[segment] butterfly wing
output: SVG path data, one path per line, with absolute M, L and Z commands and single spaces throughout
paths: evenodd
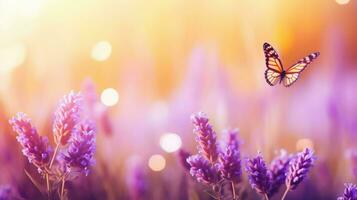
M 281 74 L 283 71 L 283 69 L 281 61 L 279 58 L 279 56 L 275 49 L 269 44 L 268 43 L 264 43 L 263 48 L 266 60 L 266 66 L 267 68 L 265 72 L 265 77 L 266 81 L 269 85 L 273 86 L 277 84 L 281 78 Z
M 288 69 L 286 70 L 286 74 L 283 79 L 283 82 L 284 86 L 288 87 L 292 85 L 295 81 L 296 82 L 300 74 L 312 61 L 318 57 L 320 53 L 318 52 L 314 53 L 313 53 L 308 56 L 305 57 L 292 66 Z

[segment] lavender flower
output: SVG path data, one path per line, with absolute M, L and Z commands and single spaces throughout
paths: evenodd
M 1 185 L 0 188 L 0 200 L 24 200 L 19 194 L 18 192 L 13 186 L 9 185 Z
M 255 157 L 251 159 L 247 159 L 246 168 L 246 170 L 248 174 L 249 182 L 253 189 L 254 189 L 259 193 L 265 195 L 269 194 L 270 186 L 270 180 L 267 167 L 265 162 L 262 157 L 260 153 L 257 153 L 259 154 Z
M 216 134 L 212 127 L 209 123 L 209 120 L 203 112 L 200 112 L 196 114 L 191 116 L 191 119 L 194 126 L 194 130 L 193 131 L 197 136 L 196 140 L 199 144 L 199 152 L 213 164 L 216 160 L 217 162 L 218 154 L 216 140 Z
M 271 185 L 268 196 L 272 196 L 279 191 L 280 187 L 285 183 L 286 175 L 289 165 L 290 159 L 291 161 L 292 156 L 288 155 L 286 151 L 284 150 L 280 150 L 280 154 L 270 163 L 269 169 L 269 173 L 271 182 Z
M 205 158 L 200 155 L 194 155 L 187 158 L 187 162 L 189 163 L 191 167 L 190 170 L 190 174 L 198 180 L 196 181 L 206 184 L 210 185 L 214 185 L 218 183 L 219 181 L 218 171 L 216 167 L 215 166 L 210 164 Z
M 136 157 L 132 157 L 127 160 L 127 163 L 126 182 L 128 189 L 128 191 L 130 195 L 130 199 L 137 200 L 142 199 L 146 199 L 149 192 L 149 184 L 147 174 L 143 165 L 139 159 L 138 161 Z
M 337 200 L 357 200 L 357 189 L 356 185 L 355 185 L 351 183 L 346 183 L 345 186 L 344 192 L 343 196 L 337 198 Z
M 188 152 L 182 149 L 181 148 L 178 154 L 179 160 L 182 166 L 185 170 L 189 171 L 191 167 L 189 163 L 187 162 L 187 158 L 191 156 L 192 155 Z
M 43 137 L 38 134 L 36 128 L 32 126 L 31 121 L 26 114 L 22 113 L 17 113 L 13 118 L 9 120 L 9 122 L 15 132 L 19 135 L 16 137 L 18 142 L 22 145 L 23 149 L 22 151 L 24 155 L 28 158 L 29 162 L 33 164 L 40 169 L 44 167 L 48 163 L 50 159 L 50 154 L 51 150 L 49 146 L 47 137 Z
M 94 158 L 93 158 L 95 151 L 95 129 L 93 123 L 87 121 L 87 122 L 80 124 L 77 131 L 73 135 L 67 150 L 63 152 L 59 155 L 59 160 L 66 165 L 69 169 L 78 167 L 79 171 L 83 171 L 87 176 L 89 172 L 89 167 L 94 164 Z
M 286 180 L 286 186 L 291 190 L 295 190 L 299 183 L 301 183 L 308 173 L 310 169 L 313 165 L 315 158 L 311 149 L 307 148 L 304 151 L 299 153 L 290 163 L 290 164 Z
M 224 152 L 220 155 L 219 160 L 220 161 L 219 168 L 222 177 L 234 183 L 239 183 L 241 180 L 242 171 L 241 160 L 240 156 L 239 143 L 237 139 L 236 140 L 236 136 L 238 133 L 238 129 L 234 129 L 232 130 L 227 131 L 228 135 L 228 140 L 227 145 Z
M 70 138 L 73 133 L 75 127 L 79 121 L 80 118 L 81 102 L 82 99 L 80 94 L 78 93 L 74 93 L 73 91 L 69 93 L 70 94 L 64 96 L 61 100 L 55 112 L 55 117 L 53 127 L 53 131 L 55 139 L 56 144 L 60 144 L 65 145 L 67 144 Z

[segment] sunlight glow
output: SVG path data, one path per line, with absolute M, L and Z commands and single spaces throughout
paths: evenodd
M 113 106 L 117 104 L 119 100 L 119 95 L 117 91 L 115 89 L 111 88 L 107 88 L 106 90 L 105 88 L 101 94 L 101 101 L 104 105 L 109 106 Z
M 181 147 L 182 143 L 180 136 L 174 133 L 166 133 L 160 137 L 160 145 L 163 150 L 169 153 L 175 152 L 176 151 Z
M 299 139 L 296 144 L 296 149 L 299 151 L 301 151 L 305 149 L 306 148 L 308 148 L 313 149 L 314 147 L 313 141 L 311 139 L 307 138 L 301 138 L 303 139 Z
M 92 49 L 91 56 L 94 60 L 99 61 L 103 61 L 107 60 L 110 56 L 112 51 L 112 47 L 110 43 L 107 41 L 101 41 L 94 45 L 94 47 Z
M 166 160 L 165 159 L 162 155 L 156 154 L 154 155 L 152 155 L 149 160 L 148 163 L 149 168 L 154 171 L 161 171 L 165 168 L 166 164 Z
M 337 3 L 341 5 L 344 5 L 349 3 L 351 1 L 349 0 L 336 0 L 336 4 Z
M 0 51 L 0 72 L 9 72 L 15 68 L 23 63 L 26 57 L 26 48 L 24 44 L 20 43 L 15 43 L 5 48 L 1 48 Z

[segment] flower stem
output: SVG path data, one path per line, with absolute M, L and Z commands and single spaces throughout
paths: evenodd
M 49 176 L 47 172 L 46 172 L 45 176 L 46 180 L 47 192 L 48 199 L 50 199 L 50 187 Z
M 54 152 L 53 157 L 52 155 L 51 161 L 49 167 L 50 170 L 52 166 L 55 158 L 60 145 L 61 138 L 60 137 L 58 144 L 57 144 L 55 149 Z
M 265 200 L 269 200 L 269 198 L 267 194 L 267 193 L 264 194 Z
M 231 181 L 231 185 L 232 189 L 233 200 L 236 200 L 237 199 L 236 195 L 235 186 L 233 181 Z
M 281 199 L 282 200 L 284 200 L 286 198 L 288 191 L 289 193 L 290 188 L 291 187 L 287 186 L 285 191 Z
M 65 177 L 63 177 L 62 180 L 61 188 L 60 195 L 60 199 L 63 200 L 64 189 L 65 183 Z

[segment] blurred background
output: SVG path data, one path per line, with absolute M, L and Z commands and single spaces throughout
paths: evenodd
M 191 114 L 200 111 L 207 113 L 220 139 L 225 139 L 221 132 L 224 128 L 237 127 L 244 143 L 242 149 L 243 156 L 251 156 L 261 149 L 267 161 L 271 160 L 276 150 L 284 148 L 293 153 L 309 146 L 316 151 L 318 161 L 309 180 L 289 198 L 334 199 L 342 190 L 344 181 L 357 182 L 352 172 L 357 125 L 357 78 L 357 25 L 357 2 L 353 0 L 322 0 L 308 1 L 258 0 L 194 1 L 172 0 L 162 1 L 130 0 L 60 0 L 0 0 L 0 130 L 1 168 L 0 184 L 13 185 L 25 199 L 40 198 L 38 191 L 29 189 L 31 184 L 23 172 L 23 167 L 32 169 L 23 156 L 7 121 L 16 112 L 23 111 L 31 117 L 40 134 L 50 136 L 54 110 L 60 98 L 72 90 L 82 92 L 92 109 L 90 113 L 98 122 L 99 130 L 97 140 L 97 164 L 90 175 L 70 185 L 70 197 L 74 199 L 185 199 L 210 198 L 199 188 L 185 196 L 182 184 L 195 185 L 177 161 L 177 150 L 181 147 L 193 153 L 197 152 L 190 118 Z M 262 46 L 264 42 L 269 42 L 279 53 L 285 68 L 312 52 L 319 51 L 321 56 L 304 71 L 297 82 L 290 89 L 279 85 L 271 88 L 264 80 L 265 62 Z M 249 192 L 251 187 L 243 185 Z

